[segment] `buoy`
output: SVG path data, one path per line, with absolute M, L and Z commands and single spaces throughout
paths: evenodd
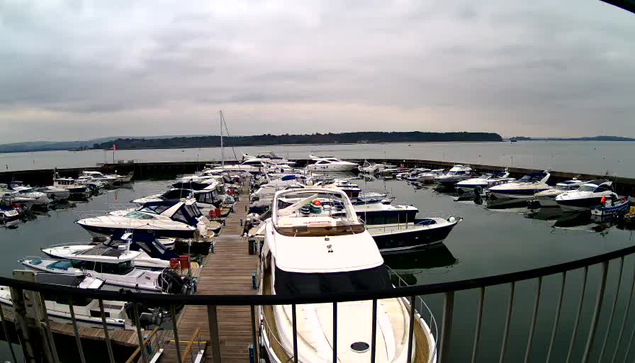
M 601 202 L 601 204 L 606 204 L 604 203 L 608 200 L 607 199 L 606 196 L 602 197 Z

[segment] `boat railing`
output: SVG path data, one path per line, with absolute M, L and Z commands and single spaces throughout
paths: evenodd
M 473 363 L 481 355 L 495 355 L 500 362 L 511 356 L 509 348 L 513 346 L 513 356 L 524 355 L 524 361 L 566 361 L 583 362 L 609 360 L 629 361 L 632 342 L 635 337 L 635 321 L 630 310 L 635 288 L 635 271 L 632 257 L 635 253 L 635 245 L 617 250 L 572 261 L 498 275 L 447 282 L 417 285 L 404 284 L 405 280 L 397 283 L 397 287 L 370 291 L 358 291 L 290 296 L 268 295 L 174 295 L 80 289 L 24 281 L 0 276 L 0 285 L 10 286 L 15 294 L 31 291 L 70 297 L 74 302 L 86 298 L 99 300 L 103 326 L 107 327 L 103 309 L 103 301 L 129 301 L 133 307 L 143 304 L 163 307 L 170 312 L 174 328 L 175 346 L 179 351 L 176 306 L 206 306 L 208 319 L 199 323 L 209 331 L 210 346 L 215 362 L 220 362 L 220 344 L 217 308 L 221 306 L 243 306 L 251 309 L 251 329 L 254 348 L 259 346 L 256 318 L 256 310 L 264 306 L 291 305 L 293 313 L 300 304 L 333 304 L 336 319 L 337 302 L 373 301 L 372 327 L 376 326 L 378 300 L 405 297 L 431 325 L 431 332 L 438 337 L 438 358 L 440 362 L 457 361 L 456 355 L 469 354 Z M 476 292 L 478 304 L 470 315 L 473 319 L 465 319 L 466 309 L 461 309 L 461 320 L 453 323 L 455 300 L 467 299 L 464 291 Z M 467 346 L 458 351 L 450 349 L 453 339 L 465 336 L 466 328 L 475 327 Z M 504 319 L 504 328 L 483 323 L 485 310 Z M 442 314 L 436 319 L 426 304 L 442 296 Z M 143 342 L 137 309 L 133 309 L 138 342 Z M 495 350 L 479 350 L 485 343 L 480 340 L 482 334 L 487 335 L 489 344 L 498 346 Z M 520 334 L 526 337 L 526 344 L 510 344 L 510 336 L 517 340 Z M 504 306 L 485 309 L 486 302 L 491 303 L 493 299 Z M 375 351 L 377 342 L 375 334 L 371 334 L 370 351 Z M 104 330 L 106 347 L 112 352 L 108 330 Z M 411 350 L 414 324 L 410 324 L 409 345 Z M 81 339 L 77 335 L 76 340 L 79 352 L 83 352 Z M 528 300 L 522 289 L 529 288 L 533 295 Z M 144 349 L 141 349 L 142 362 L 149 362 Z M 50 326 L 46 314 L 40 324 Z M 337 333 L 337 319 L 333 320 L 334 335 Z M 254 349 L 255 361 L 258 361 L 259 349 Z M 77 327 L 76 318 L 71 316 L 72 326 Z M 340 347 L 335 349 L 334 362 L 337 362 L 337 349 L 348 349 Z M 492 337 L 496 337 L 500 343 L 491 343 Z M 3 314 L 4 306 L 0 311 L 0 319 L 4 321 Z M 297 326 L 294 321 L 294 333 L 297 338 Z M 18 305 L 14 311 L 25 311 Z M 537 333 L 539 320 L 542 333 Z M 297 354 L 293 354 L 293 361 L 297 363 Z M 575 311 L 565 311 L 572 305 Z M 440 321 L 440 329 L 433 328 Z M 452 335 L 453 327 L 459 330 Z M 571 300 L 574 304 L 562 304 Z M 231 325 L 222 328 L 231 330 Z
M 411 311 L 411 314 L 418 313 L 421 319 L 423 319 L 427 325 L 429 332 L 433 338 L 434 344 L 434 349 L 431 355 L 430 354 L 431 360 L 429 361 L 435 360 L 438 355 L 438 340 L 439 342 L 438 326 L 434 315 L 429 307 L 424 300 L 422 296 L 417 295 L 414 300 L 409 302 L 410 308 L 414 307 L 414 311 Z M 395 271 L 387 266 L 390 276 L 396 279 L 396 287 L 402 287 L 411 286 Z M 428 318 L 426 321 L 426 315 Z

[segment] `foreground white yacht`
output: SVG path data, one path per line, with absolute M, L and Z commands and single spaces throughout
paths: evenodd
M 76 222 L 95 237 L 122 234 L 127 232 L 151 234 L 162 237 L 193 238 L 197 230 L 203 236 L 207 235 L 204 217 L 196 205 L 196 201 L 192 199 L 176 202 L 167 201 L 151 202 L 145 204 L 138 210 L 127 210 L 120 214 L 114 213 L 98 217 L 82 219 Z
M 478 178 L 474 178 L 461 181 L 456 184 L 456 188 L 459 193 L 467 193 L 482 194 L 482 192 L 494 186 L 507 183 L 515 180 L 514 178 L 510 178 L 509 175 L 510 175 L 508 171 L 502 172 L 496 172 L 487 174 L 482 176 Z
M 510 199 L 529 200 L 533 198 L 536 193 L 550 189 L 550 186 L 546 184 L 546 183 L 550 176 L 548 170 L 540 173 L 532 173 L 524 176 L 516 182 L 511 182 L 489 188 L 490 195 L 498 199 Z
M 309 157 L 314 163 L 306 166 L 306 170 L 310 171 L 319 172 L 338 172 L 351 171 L 358 168 L 358 164 L 346 161 L 344 161 L 334 157 L 319 157 L 311 154 Z
M 265 224 L 265 237 L 261 255 L 261 274 L 260 293 L 267 295 L 294 296 L 327 294 L 342 292 L 384 290 L 392 287 L 382 256 L 372 238 L 358 218 L 348 197 L 341 191 L 316 188 L 281 192 L 275 194 L 271 218 Z M 297 305 L 297 360 L 304 363 L 323 362 L 332 358 L 333 334 L 333 303 Z M 338 302 L 337 340 L 338 361 L 343 363 L 368 361 L 371 357 L 372 301 Z M 408 362 L 408 339 L 410 307 L 405 298 L 379 299 L 376 344 L 376 357 L 382 362 Z M 284 363 L 293 359 L 293 330 L 292 305 L 262 307 L 260 314 L 262 326 L 261 336 L 265 351 L 271 363 Z M 413 342 L 412 359 L 419 355 L 425 356 L 431 361 L 436 361 L 435 342 L 426 323 L 417 315 L 414 335 L 420 337 Z M 331 200 L 331 209 L 314 201 Z M 281 198 L 298 200 L 295 204 L 280 203 Z
M 565 192 L 559 195 L 555 199 L 556 203 L 565 211 L 587 211 L 592 209 L 595 207 L 600 206 L 603 198 L 612 199 L 619 199 L 616 193 L 612 192 L 612 181 L 594 180 L 582 184 L 577 190 Z
M 555 199 L 557 196 L 566 192 L 576 190 L 585 182 L 574 178 L 563 182 L 557 183 L 556 186 L 547 190 L 539 192 L 534 195 L 534 199 L 540 207 L 559 207 Z

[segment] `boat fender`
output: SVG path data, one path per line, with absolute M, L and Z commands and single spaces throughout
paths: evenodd
M 606 196 L 604 196 L 603 198 L 602 196 L 601 203 L 603 205 L 605 204 L 607 200 Z

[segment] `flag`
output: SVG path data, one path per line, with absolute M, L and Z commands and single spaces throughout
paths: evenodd
M 113 151 L 116 151 L 116 144 L 113 144 Z

